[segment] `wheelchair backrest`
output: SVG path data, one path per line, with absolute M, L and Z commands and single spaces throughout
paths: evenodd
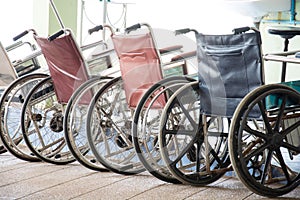
M 60 103 L 67 103 L 74 91 L 83 83 L 88 80 L 88 76 L 87 67 L 80 51 L 71 33 L 66 32 L 66 34 L 51 41 L 46 38 L 35 36 L 35 38 L 42 51 L 43 54 L 46 60 L 53 83 L 57 98 Z M 87 96 L 85 100 L 81 100 L 83 104 L 86 100 L 87 105 L 91 97 Z
M 199 63 L 199 80 L 201 109 L 202 113 L 211 115 L 232 116 L 237 106 L 243 97 L 255 88 L 263 84 L 263 77 L 260 32 L 249 32 L 245 33 L 228 35 L 205 35 L 197 33 L 196 35 L 197 43 L 197 51 Z
M 115 50 L 119 58 L 120 64 L 120 68 L 125 90 L 126 98 L 129 107 L 136 107 L 137 104 L 142 96 L 147 90 L 150 87 L 155 83 L 162 79 L 162 73 L 160 65 L 160 61 L 152 36 L 148 32 L 143 34 L 135 35 L 113 35 L 112 38 Z
M 0 43 L 0 80 L 0 87 L 3 88 L 7 86 L 14 80 L 17 78 L 17 74 L 8 56 L 6 51 L 1 42 Z

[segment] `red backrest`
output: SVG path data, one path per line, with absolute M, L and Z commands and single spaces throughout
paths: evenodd
M 162 75 L 159 56 L 158 55 L 154 44 L 150 34 L 146 33 L 147 34 L 133 35 L 113 35 L 112 38 L 115 50 L 119 58 L 120 64 L 120 68 L 124 86 L 127 102 L 130 107 L 136 107 L 140 99 L 145 92 L 155 83 L 162 79 Z
M 87 68 L 75 41 L 74 40 L 71 34 L 67 34 L 52 41 L 50 41 L 46 38 L 43 38 L 35 36 L 36 41 L 40 47 L 48 65 L 50 74 L 53 81 L 54 86 L 58 101 L 61 103 L 67 103 L 74 91 L 83 83 L 88 80 L 88 75 Z M 89 103 L 91 96 L 89 95 L 80 103 Z

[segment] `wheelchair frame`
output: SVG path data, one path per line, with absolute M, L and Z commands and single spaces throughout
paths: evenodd
M 64 135 L 63 120 L 66 106 L 72 94 L 81 84 L 88 80 L 90 75 L 86 71 L 80 82 L 73 85 L 73 82 L 68 82 L 67 78 L 62 78 L 63 82 L 64 83 L 70 84 L 63 86 L 53 85 L 58 81 L 51 78 L 45 79 L 35 86 L 28 94 L 24 102 L 21 115 L 21 125 L 23 136 L 28 147 L 34 154 L 37 157 L 42 160 L 55 164 L 64 164 L 75 161 L 73 154 L 69 150 L 66 144 Z M 37 41 L 41 48 L 47 62 L 52 67 L 50 71 L 51 76 L 56 77 L 55 73 L 60 76 L 65 76 L 75 81 L 81 77 L 76 77 L 79 73 L 71 68 L 71 71 L 67 72 L 69 65 L 70 66 L 76 66 L 83 71 L 88 70 L 88 65 L 81 54 L 80 49 L 73 38 L 71 31 L 66 29 L 59 32 L 50 37 L 49 36 L 50 43 L 44 38 L 40 39 L 35 35 Z M 43 111 L 43 105 L 46 110 L 44 114 L 38 112 L 29 114 L 29 107 L 33 108 L 38 105 L 42 106 L 40 111 Z M 68 56 L 64 55 L 62 58 L 58 53 L 63 51 L 69 47 Z M 62 93 L 60 91 L 67 86 L 73 88 L 71 89 Z M 101 77 L 95 81 L 103 81 Z M 52 112 L 53 116 L 49 118 L 49 114 L 51 115 Z M 63 33 L 66 36 L 60 37 Z M 83 48 L 86 49 L 90 47 L 88 46 Z M 50 120 L 49 123 L 44 120 Z M 58 39 L 58 43 L 54 41 Z M 85 101 L 88 99 L 84 99 L 81 101 Z M 46 105 L 50 103 L 48 108 Z M 30 127 L 32 131 L 28 131 Z M 100 43 L 94 43 L 97 45 Z M 77 73 L 73 75 L 72 73 Z
M 97 158 L 103 165 L 112 171 L 123 174 L 134 174 L 145 170 L 137 157 L 133 144 L 131 134 L 132 115 L 139 99 L 149 88 L 155 82 L 162 78 L 160 74 L 160 78 L 148 80 L 147 84 L 139 80 L 143 84 L 147 85 L 139 95 L 139 97 L 134 99 L 132 104 L 131 100 L 134 98 L 129 98 L 128 93 L 130 87 L 134 90 L 138 90 L 139 85 L 129 86 L 125 90 L 123 83 L 126 82 L 119 77 L 110 81 L 98 91 L 91 102 L 87 119 L 87 130 L 90 147 Z M 149 24 L 143 23 L 141 24 L 137 24 L 127 28 L 125 32 L 130 32 L 138 29 L 145 25 L 148 30 L 148 33 L 139 35 L 127 36 L 116 36 L 110 27 L 106 25 L 102 27 L 107 27 L 111 30 L 115 48 L 121 63 L 121 72 L 123 77 L 127 73 L 124 67 L 133 68 L 139 70 L 140 65 L 150 69 L 143 71 L 144 74 L 148 70 L 153 70 L 151 67 L 155 68 L 153 63 L 158 62 L 159 70 L 164 67 L 174 63 L 168 63 L 164 65 L 161 61 L 160 55 L 180 49 L 182 47 L 176 45 L 172 47 L 160 50 L 156 47 L 156 43 L 153 36 L 152 29 Z M 126 60 L 123 64 L 122 59 L 127 56 L 132 57 L 132 59 L 136 59 L 148 54 L 150 50 L 156 54 L 156 57 L 152 55 L 146 58 L 145 59 L 152 59 L 152 56 L 159 61 L 148 61 L 148 64 L 143 64 L 134 62 L 131 64 L 126 64 Z M 133 38 L 146 43 L 143 39 L 146 38 L 149 46 L 138 47 L 139 44 L 135 43 L 133 41 L 128 42 Z M 110 115 L 114 115 L 114 113 L 120 113 L 119 116 L 124 115 L 122 119 L 116 120 L 119 122 L 114 124 L 114 119 L 111 119 Z M 106 104 L 104 99 L 110 99 L 112 106 L 109 106 L 109 100 Z M 183 60 L 177 61 L 182 68 Z M 124 156 L 119 156 L 125 159 L 118 160 L 119 154 Z M 131 49 L 133 43 L 136 49 Z M 109 131 L 110 133 L 104 134 L 105 130 Z M 156 72 L 153 74 L 158 74 L 162 72 Z M 138 77 L 144 80 L 144 77 Z M 113 110 L 117 108 L 118 106 L 119 110 Z M 122 39 L 126 41 L 123 43 Z M 132 77 L 131 81 L 134 81 Z
M 177 90 L 168 101 L 161 119 L 160 125 L 159 144 L 161 155 L 168 168 L 172 175 L 182 182 L 187 184 L 198 185 L 205 185 L 215 181 L 227 172 L 233 169 L 241 180 L 249 189 L 258 194 L 266 196 L 279 196 L 289 192 L 299 185 L 300 176 L 298 168 L 290 164 L 294 158 L 297 160 L 299 153 L 299 143 L 293 141 L 299 139 L 298 129 L 299 125 L 299 109 L 300 97 L 299 92 L 281 84 L 274 84 L 261 86 L 246 95 L 234 111 L 233 117 L 227 122 L 221 118 L 221 132 L 214 133 L 209 129 L 215 119 L 218 119 L 218 115 L 208 117 L 203 113 L 194 119 L 189 112 L 194 110 L 187 107 L 192 99 L 199 102 L 199 96 L 203 95 L 197 83 L 192 83 Z M 178 109 L 177 113 L 182 115 L 180 120 L 188 120 L 186 127 L 174 124 L 168 117 L 175 115 Z M 266 102 L 266 98 L 276 98 L 277 105 L 275 110 L 265 108 Z M 291 61 L 286 58 L 266 55 L 264 58 L 268 60 L 275 60 L 283 62 Z M 275 125 L 266 125 L 262 127 L 262 122 L 269 123 L 269 118 L 265 113 L 270 111 Z M 288 149 L 290 162 L 286 161 L 280 150 L 282 148 Z M 199 33 L 192 29 L 181 29 L 176 33 L 185 33 L 193 31 L 197 34 Z M 221 139 L 219 142 L 215 139 L 213 145 L 209 140 L 210 135 Z M 263 121 L 257 121 L 258 116 L 256 116 L 258 107 Z M 244 28 L 236 30 L 238 33 L 246 31 L 250 28 Z M 290 118 L 295 120 L 289 123 L 291 124 L 281 122 Z M 224 124 L 227 123 L 228 132 L 223 132 Z M 251 138 L 251 135 L 254 139 L 247 143 L 244 138 Z M 248 120 L 253 122 L 253 126 L 247 125 Z M 190 127 L 194 124 L 194 129 L 188 129 L 188 123 Z M 255 142 L 255 137 L 261 140 Z M 203 110 L 203 104 L 199 106 Z M 294 134 L 289 137 L 285 137 L 290 134 Z M 282 96 L 285 96 L 282 101 Z M 275 185 L 280 182 L 281 184 Z

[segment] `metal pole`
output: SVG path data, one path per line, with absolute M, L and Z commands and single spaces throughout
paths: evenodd
M 60 25 L 62 29 L 65 29 L 65 27 L 61 19 L 57 10 L 53 1 L 54 0 L 50 0 L 50 3 L 55 14 Z
M 82 45 L 82 41 L 83 29 L 83 9 L 85 5 L 85 1 L 83 0 L 81 0 L 81 6 L 80 21 L 80 45 Z
M 126 24 L 127 18 L 127 5 L 125 2 L 123 5 L 125 10 L 124 19 L 124 28 L 123 26 L 124 30 L 127 26 L 127 22 Z
M 107 11 L 107 0 L 104 0 L 103 3 L 103 24 L 101 25 L 106 25 L 106 21 Z M 103 29 L 103 41 L 105 41 L 105 29 Z
M 296 4 L 295 0 L 291 0 L 291 4 L 290 17 L 290 21 L 293 22 L 297 19 L 295 17 L 296 15 L 295 8 L 295 4 Z

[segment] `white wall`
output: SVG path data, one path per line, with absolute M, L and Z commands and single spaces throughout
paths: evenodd
M 252 19 L 235 14 L 231 11 L 227 11 L 224 6 L 219 4 L 218 1 L 204 0 L 187 0 L 181 1 L 167 0 L 163 1 L 159 0 L 111 0 L 121 2 L 130 2 L 134 4 L 127 4 L 128 11 L 127 14 L 127 26 L 141 22 L 147 22 L 155 28 L 166 29 L 172 31 L 181 28 L 193 28 L 205 33 L 230 33 L 233 28 L 241 26 L 252 25 Z M 46 30 L 44 20 L 48 14 L 44 8 L 49 0 L 0 0 L 0 24 L 1 28 L 0 35 L 0 40 L 4 45 L 8 45 L 12 43 L 12 38 L 17 34 L 29 28 L 36 28 L 42 30 Z M 87 34 L 88 29 L 103 23 L 103 1 L 95 0 L 84 0 L 85 4 L 85 13 L 83 16 L 83 36 L 82 34 L 83 44 L 91 41 L 98 40 L 103 36 L 99 33 L 91 36 Z M 269 36 L 266 32 L 266 25 L 262 25 L 264 52 L 281 51 L 283 42 L 281 38 L 274 36 Z M 118 22 L 115 26 L 120 28 L 123 21 L 119 20 L 121 16 L 123 9 L 122 5 L 108 3 L 108 15 L 112 23 Z M 266 78 L 267 82 L 279 82 L 280 64 L 276 63 L 266 63 Z M 299 79 L 300 67 L 296 66 L 290 66 L 287 75 L 288 80 Z M 291 49 L 297 49 L 298 39 L 291 39 Z M 33 17 L 33 2 L 37 3 L 35 15 Z M 193 34 L 188 37 L 193 37 Z M 33 27 L 34 25 L 39 27 Z
M 12 38 L 25 30 L 33 27 L 33 11 L 32 7 L 33 3 L 33 0 L 1 0 L 0 3 L 0 25 L 1 29 L 0 34 L 0 40 L 3 44 L 5 46 L 9 45 L 13 42 Z
M 205 33 L 225 33 L 230 32 L 235 27 L 248 25 L 251 23 L 250 19 L 241 16 L 228 11 L 224 10 L 223 6 L 218 3 L 218 1 L 209 1 L 189 0 L 179 1 L 143 0 L 138 0 L 136 4 L 129 7 L 128 21 L 131 23 L 136 23 L 139 21 L 144 21 L 149 23 L 156 27 L 160 28 L 164 28 L 172 30 L 186 27 L 193 28 Z
M 193 0 L 177 1 L 169 0 L 165 1 L 157 0 L 125 0 L 127 2 L 133 2 L 133 4 L 128 4 L 127 21 L 128 26 L 141 22 L 146 22 L 157 28 L 161 28 L 171 30 L 187 27 L 198 29 L 200 31 L 213 33 L 220 32 L 230 32 L 235 27 L 243 25 L 251 24 L 250 20 L 222 10 L 222 6 L 215 5 L 213 1 L 203 1 Z M 1 25 L 0 40 L 4 43 L 9 43 L 14 35 L 19 33 L 28 28 L 34 28 L 41 29 L 42 33 L 46 28 L 47 24 L 42 21 L 47 20 L 48 11 L 44 6 L 49 2 L 46 0 L 0 0 L 0 27 Z M 103 3 L 98 0 L 84 0 L 86 9 L 86 15 L 83 16 L 83 41 L 88 37 L 87 30 L 95 25 L 102 24 L 103 20 Z M 108 6 L 108 15 L 113 23 L 117 21 L 121 16 L 123 6 L 109 3 Z M 124 2 L 124 0 L 115 0 L 115 1 Z M 36 12 L 32 12 L 34 8 Z
M 223 6 L 218 4 L 217 1 L 205 0 L 207 1 L 191 0 L 178 1 L 168 0 L 163 1 L 159 0 L 113 0 L 117 2 L 132 2 L 127 5 L 128 10 L 127 17 L 127 26 L 142 22 L 146 22 L 156 28 L 160 28 L 172 30 L 189 27 L 194 28 L 207 33 L 220 33 L 231 32 L 232 28 L 247 25 L 252 25 L 250 18 L 244 17 L 225 10 Z M 85 0 L 86 13 L 93 23 L 101 24 L 103 20 L 102 13 L 102 9 L 103 3 L 95 0 Z M 109 3 L 108 6 L 108 15 L 113 23 L 117 21 L 121 15 L 122 11 L 122 5 Z M 89 25 L 89 19 L 88 21 L 84 15 L 84 22 Z M 120 26 L 120 23 L 116 25 Z

